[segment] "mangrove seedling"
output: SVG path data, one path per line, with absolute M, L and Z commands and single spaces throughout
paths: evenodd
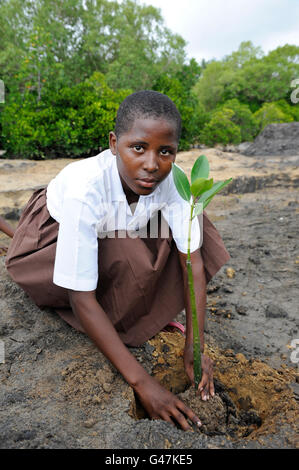
M 206 155 L 202 155 L 197 158 L 191 170 L 191 185 L 188 178 L 182 169 L 174 163 L 172 165 L 172 172 L 175 185 L 181 197 L 190 204 L 190 214 L 188 230 L 187 268 L 188 276 L 188 282 L 192 317 L 193 337 L 193 357 L 194 379 L 196 390 L 200 382 L 202 374 L 201 363 L 200 342 L 198 322 L 196 302 L 194 290 L 194 284 L 190 252 L 192 220 L 200 214 L 207 206 L 215 195 L 231 182 L 232 178 L 214 183 L 212 178 L 208 179 L 209 175 L 209 163 Z

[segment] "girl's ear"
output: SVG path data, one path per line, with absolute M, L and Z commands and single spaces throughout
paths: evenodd
M 109 146 L 111 151 L 113 155 L 116 155 L 117 145 L 117 138 L 114 132 L 111 131 L 109 134 Z

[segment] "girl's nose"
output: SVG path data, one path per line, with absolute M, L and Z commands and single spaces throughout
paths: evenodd
M 157 170 L 158 168 L 158 160 L 156 155 L 155 152 L 146 152 L 144 162 L 144 170 L 148 171 L 149 172 L 153 172 Z

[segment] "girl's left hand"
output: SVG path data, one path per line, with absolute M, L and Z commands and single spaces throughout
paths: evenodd
M 213 379 L 213 361 L 209 357 L 204 354 L 201 354 L 202 379 L 199 384 L 198 389 L 201 393 L 202 400 L 208 400 L 211 396 L 213 397 L 215 393 Z M 184 354 L 184 362 L 185 370 L 187 375 L 191 381 L 191 382 L 194 387 L 194 381 L 193 358 L 193 344 L 185 345 Z

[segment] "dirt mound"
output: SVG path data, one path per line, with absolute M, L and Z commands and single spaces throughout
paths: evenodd
M 198 432 L 211 436 L 222 435 L 239 442 L 253 441 L 275 436 L 281 426 L 288 426 L 288 432 L 285 438 L 284 445 L 289 444 L 293 447 L 297 446 L 296 437 L 298 433 L 297 421 L 298 417 L 298 407 L 293 387 L 297 387 L 295 371 L 286 367 L 275 369 L 258 359 L 248 360 L 242 353 L 234 354 L 232 350 L 222 351 L 218 348 L 206 347 L 206 353 L 215 361 L 215 397 L 205 402 L 198 397 L 188 381 L 184 371 L 183 358 L 184 338 L 178 333 L 161 332 L 148 342 L 152 350 L 152 361 L 153 367 L 151 373 L 168 389 L 175 393 L 201 418 L 202 426 Z M 133 400 L 130 415 L 136 419 L 144 419 L 146 416 L 138 403 Z
M 299 122 L 290 122 L 292 123 L 270 124 L 258 135 L 253 143 L 244 150 L 244 155 L 251 156 L 260 156 L 277 155 L 290 156 L 299 155 Z

